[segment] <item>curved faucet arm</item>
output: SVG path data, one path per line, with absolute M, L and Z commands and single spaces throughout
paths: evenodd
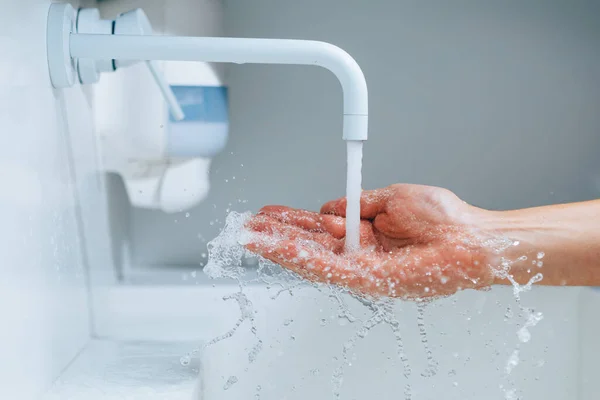
M 338 47 L 324 42 L 301 40 L 194 37 L 123 35 L 77 34 L 71 33 L 69 43 L 70 56 L 75 59 L 81 58 L 88 59 L 153 60 L 193 61 L 232 63 L 291 64 L 320 66 L 329 70 L 338 78 L 343 90 L 343 110 L 344 114 L 343 139 L 363 141 L 368 139 L 368 95 L 366 81 L 361 69 L 350 55 Z

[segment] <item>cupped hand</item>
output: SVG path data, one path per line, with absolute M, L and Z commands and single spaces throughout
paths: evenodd
M 360 250 L 346 251 L 344 246 L 346 199 L 340 199 L 326 203 L 319 213 L 279 206 L 267 206 L 249 220 L 246 227 L 250 233 L 245 245 L 251 251 L 297 273 L 307 279 L 346 287 L 354 292 L 377 297 L 384 296 L 417 299 L 450 295 L 461 289 L 487 287 L 493 283 L 494 275 L 488 263 L 491 255 L 484 243 L 486 235 L 473 227 L 476 210 L 445 189 L 427 186 L 398 184 L 382 189 L 362 192 L 361 203 Z

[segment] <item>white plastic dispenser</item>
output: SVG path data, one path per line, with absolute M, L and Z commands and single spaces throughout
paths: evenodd
M 176 212 L 189 209 L 203 200 L 210 190 L 209 173 L 211 159 L 226 147 L 228 136 L 228 112 L 227 87 L 223 85 L 213 67 L 206 63 L 174 62 L 158 62 L 158 69 L 164 72 L 166 80 L 185 116 L 182 120 L 176 120 L 173 116 L 161 95 L 152 84 L 152 77 L 140 64 L 106 75 L 96 87 L 94 93 L 97 131 L 103 144 L 103 157 L 107 170 L 122 175 L 132 206 L 171 212 Z
M 128 60 L 92 61 L 83 58 L 78 68 L 81 83 L 98 83 L 94 88 L 94 107 L 96 130 L 100 138 L 106 171 L 118 173 L 123 179 L 131 204 L 136 207 L 161 210 L 165 212 L 176 212 L 189 209 L 203 200 L 210 190 L 209 173 L 211 159 L 226 146 L 228 134 L 228 113 L 227 90 L 214 68 L 208 63 L 173 61 L 168 62 L 158 61 L 139 63 Z M 100 19 L 97 9 L 83 9 L 77 12 L 77 29 L 86 33 L 109 34 L 113 28 L 115 33 L 147 35 L 153 33 L 149 22 L 142 10 L 134 10 L 120 15 L 113 21 Z M 104 75 L 100 81 L 100 72 L 112 72 Z

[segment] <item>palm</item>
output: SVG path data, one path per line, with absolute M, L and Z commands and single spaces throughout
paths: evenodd
M 249 221 L 248 227 L 253 234 L 246 245 L 251 250 L 309 279 L 341 285 L 367 295 L 415 298 L 449 295 L 463 288 L 475 288 L 489 285 L 493 277 L 483 263 L 484 258 L 479 245 L 467 227 L 468 206 L 451 193 L 443 189 L 414 185 L 395 185 L 384 189 L 364 192 L 361 201 L 361 251 L 349 252 L 344 251 L 346 199 L 335 200 L 324 205 L 320 214 L 278 206 L 265 207 Z

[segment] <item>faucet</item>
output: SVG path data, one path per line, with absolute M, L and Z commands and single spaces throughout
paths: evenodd
M 325 42 L 304 40 L 204 37 L 155 36 L 143 11 L 138 9 L 126 14 L 120 23 L 99 22 L 87 25 L 96 28 L 80 29 L 83 25 L 70 4 L 51 4 L 48 15 L 47 46 L 49 73 L 54 88 L 65 88 L 74 85 L 78 77 L 80 83 L 93 83 L 98 80 L 99 73 L 140 61 L 147 62 L 175 118 L 182 118 L 183 114 L 169 88 L 151 62 L 155 60 L 236 63 L 313 65 L 323 67 L 331 71 L 340 82 L 343 93 L 343 127 L 342 138 L 347 141 L 362 142 L 368 138 L 368 94 L 365 78 L 358 64 L 348 53 L 336 46 Z M 96 11 L 84 17 L 93 20 L 98 19 Z M 353 219 L 360 218 L 354 214 Z

